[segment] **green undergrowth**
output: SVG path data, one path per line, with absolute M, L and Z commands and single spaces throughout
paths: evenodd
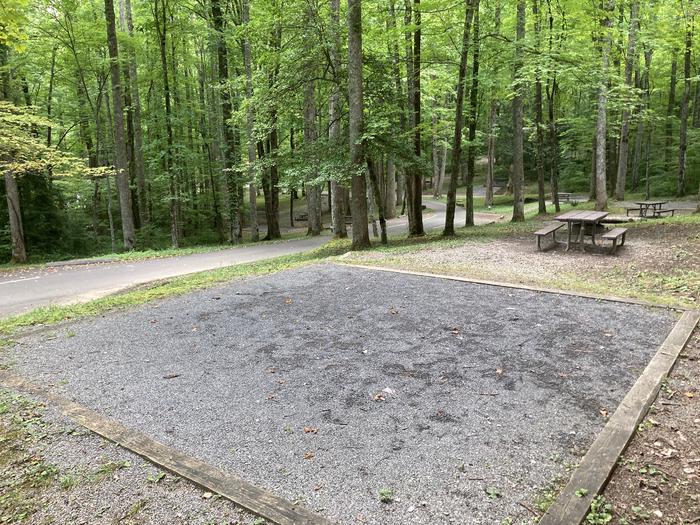
M 38 308 L 28 313 L 0 320 L 0 346 L 9 344 L 13 336 L 23 329 L 40 325 L 49 325 L 80 318 L 99 315 L 108 311 L 127 308 L 225 283 L 235 279 L 269 274 L 318 262 L 335 255 L 346 252 L 351 244 L 346 240 L 331 241 L 319 248 L 305 253 L 289 255 L 192 274 L 152 283 L 118 294 L 83 303 L 71 305 L 55 305 Z

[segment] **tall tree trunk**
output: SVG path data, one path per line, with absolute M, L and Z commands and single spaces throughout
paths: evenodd
M 55 68 L 57 47 L 53 46 L 50 62 L 50 73 L 48 90 L 47 97 L 47 118 L 50 120 L 52 116 L 52 110 L 53 94 L 55 79 Z M 52 144 L 52 127 L 50 124 L 47 128 L 47 136 L 46 143 L 49 148 Z
M 233 244 L 239 244 L 241 235 L 240 218 L 240 196 L 238 180 L 234 170 L 236 163 L 236 136 L 232 119 L 232 110 L 231 95 L 229 90 L 228 51 L 223 32 L 224 26 L 220 0 L 211 0 L 212 21 L 216 35 L 216 42 L 218 69 L 218 76 L 220 88 L 221 122 L 223 127 L 224 145 L 224 165 L 230 226 L 230 239 Z
M 11 261 L 17 263 L 27 263 L 27 254 L 23 226 L 19 193 L 16 181 L 11 171 L 6 171 L 4 175 L 5 185 L 6 199 L 8 207 L 11 238 Z
M 480 63 L 479 60 L 480 47 L 479 34 L 479 16 L 480 0 L 473 0 L 474 11 L 473 20 L 473 44 L 472 83 L 470 92 L 469 115 L 469 142 L 467 154 L 466 192 L 465 199 L 466 218 L 465 222 L 466 226 L 474 226 L 473 183 L 474 179 L 476 146 L 475 147 L 478 108 L 479 70 Z
M 650 100 L 650 87 L 649 74 L 653 50 L 649 46 L 644 52 L 644 71 L 641 76 L 641 81 L 640 86 L 643 91 L 643 99 L 639 106 L 639 112 L 637 128 L 635 139 L 635 147 L 632 170 L 632 186 L 633 190 L 637 189 L 639 181 L 639 172 L 642 159 L 642 147 L 646 130 L 646 117 L 644 114 L 644 110 L 649 108 Z
M 607 175 L 606 170 L 607 106 L 608 90 L 609 60 L 611 44 L 611 20 L 609 14 L 612 9 L 612 5 L 608 4 L 601 20 L 602 31 L 601 42 L 601 76 L 598 94 L 596 135 L 596 199 L 595 210 L 607 210 Z
M 397 190 L 396 177 L 396 165 L 393 156 L 389 156 L 387 160 L 386 177 L 386 188 L 384 205 L 385 209 L 385 214 L 387 219 L 392 219 L 396 217 Z
M 138 81 L 138 73 L 135 50 L 131 49 L 129 55 L 129 75 L 131 83 L 132 112 L 133 126 L 134 156 L 134 169 L 137 186 L 138 198 L 139 202 L 140 224 L 145 224 L 149 221 L 146 190 L 145 165 L 143 151 L 143 136 L 141 120 L 141 106 Z M 131 5 L 131 0 L 123 0 L 124 4 L 126 20 L 129 35 L 133 38 L 134 34 L 134 30 Z
M 321 196 L 322 186 L 315 180 L 319 177 L 317 161 L 314 154 L 311 177 L 314 181 L 306 183 L 307 215 L 308 235 L 316 236 L 321 234 Z M 310 152 L 317 137 L 317 122 L 315 92 L 315 81 L 311 80 L 306 82 L 304 90 L 304 145 Z
M 249 34 L 250 12 L 249 0 L 241 0 L 241 15 L 244 33 L 243 44 L 243 51 L 244 65 L 246 80 L 245 86 L 246 96 L 246 121 L 248 165 L 249 193 L 249 207 L 251 235 L 251 240 L 256 243 L 259 239 L 259 230 L 257 216 L 257 190 L 255 182 L 255 173 L 254 166 L 256 159 L 256 140 L 254 136 L 254 117 L 253 98 L 252 65 L 251 47 Z
M 377 173 L 377 167 L 373 160 L 367 158 L 368 173 L 371 186 L 373 201 L 377 208 L 377 213 L 379 217 L 381 236 L 380 242 L 384 245 L 388 244 L 386 224 L 386 220 L 384 212 L 384 208 Z
M 677 73 L 677 49 L 672 50 L 671 70 L 669 92 L 665 126 L 665 138 L 664 163 L 666 172 L 671 172 L 672 156 L 673 134 L 673 118 L 675 113 L 676 99 Z
M 618 160 L 615 196 L 616 200 L 624 200 L 627 178 L 629 148 L 630 116 L 630 111 L 626 106 L 622 113 L 622 121 L 620 133 L 620 138 L 618 154 Z M 628 38 L 627 53 L 625 63 L 625 83 L 630 89 L 633 87 L 632 80 L 632 75 L 635 63 L 637 58 L 636 53 L 636 38 L 637 28 L 639 21 L 639 4 L 637 0 L 633 0 L 631 5 L 629 34 Z
M 366 184 L 364 174 L 364 154 L 362 141 L 363 125 L 363 76 L 361 0 L 348 0 L 348 92 L 349 114 L 349 138 L 352 190 L 352 250 L 359 250 L 365 249 L 370 247 L 368 224 L 366 192 Z
M 467 61 L 469 50 L 471 25 L 473 16 L 473 0 L 464 0 L 465 12 L 458 78 L 456 89 L 455 125 L 453 139 L 449 188 L 447 196 L 446 215 L 443 235 L 450 236 L 455 235 L 454 222 L 456 203 L 456 194 L 460 169 L 462 145 L 463 115 L 463 106 L 467 66 Z
M 407 175 L 407 199 L 411 202 L 408 209 L 409 217 L 409 236 L 424 236 L 422 213 L 422 178 L 421 171 L 418 165 L 421 155 L 421 64 L 421 13 L 420 0 L 413 0 L 413 21 L 414 29 L 413 33 L 412 68 L 412 81 L 409 86 L 412 108 L 413 146 L 416 165 L 412 166 L 410 171 Z
M 487 143 L 487 174 L 485 188 L 485 205 L 490 208 L 493 204 L 493 197 L 495 173 L 496 152 L 497 138 L 496 134 L 498 117 L 500 105 L 497 92 L 496 86 L 491 86 L 490 100 L 489 129 Z M 499 35 L 501 26 L 501 6 L 497 5 L 495 10 L 494 17 L 495 21 L 494 26 L 494 34 Z M 498 75 L 499 69 L 495 67 L 492 72 L 494 77 Z
M 525 16 L 525 0 L 518 0 L 517 9 L 515 61 L 514 77 L 516 85 L 515 90 L 515 95 L 512 102 L 513 120 L 513 171 L 512 175 L 513 195 L 513 222 L 524 221 L 524 173 L 523 150 L 523 98 L 524 84 L 522 71 L 524 58 Z
M 125 136 L 122 102 L 123 98 L 121 86 L 118 48 L 113 0 L 105 0 L 105 15 L 107 30 L 107 39 L 110 62 L 110 69 L 112 88 L 112 99 L 114 126 L 115 158 L 116 176 L 120 203 L 124 249 L 133 251 L 135 240 L 134 225 L 132 213 L 131 192 L 129 186 L 129 181 L 127 159 L 127 148 Z
M 547 210 L 546 208 L 544 162 L 545 148 L 544 140 L 543 103 L 542 72 L 541 67 L 537 66 L 535 72 L 535 116 L 536 138 L 536 168 L 538 184 L 538 214 L 546 214 Z M 536 52 L 539 53 L 541 49 L 542 16 L 540 6 L 540 0 L 533 0 L 534 29 L 536 42 Z
M 340 0 L 331 0 L 330 24 L 332 40 L 330 48 L 330 58 L 333 71 L 333 79 L 329 101 L 329 139 L 332 144 L 339 144 L 341 137 L 341 118 L 340 67 L 340 52 L 341 48 L 340 39 Z M 331 180 L 331 221 L 332 231 L 335 238 L 347 238 L 347 231 L 345 221 L 345 188 L 337 180 Z
M 684 59 L 684 88 L 683 97 L 681 102 L 679 140 L 679 158 L 677 188 L 677 196 L 684 196 L 686 192 L 687 150 L 687 134 L 689 111 L 689 103 L 691 92 L 691 55 L 693 43 L 692 40 L 692 15 L 688 13 L 686 21 L 685 46 Z
M 174 144 L 172 121 L 171 99 L 167 63 L 167 13 L 166 0 L 156 0 L 154 6 L 154 14 L 159 42 L 160 57 L 161 63 L 163 95 L 165 107 L 165 116 L 167 143 L 165 154 L 163 158 L 164 168 L 168 179 L 171 244 L 175 248 L 179 246 L 178 206 L 176 180 L 173 168 L 173 152 Z

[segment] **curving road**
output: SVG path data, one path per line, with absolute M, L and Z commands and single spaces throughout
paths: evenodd
M 50 266 L 39 268 L 22 268 L 0 272 L 0 318 L 27 312 L 41 306 L 82 302 L 101 297 L 146 283 L 191 273 L 309 251 L 322 245 L 328 240 L 328 235 L 268 244 L 264 242 L 205 253 L 135 261 L 99 262 Z M 423 203 L 434 212 L 424 215 L 424 228 L 427 233 L 443 228 L 445 215 L 445 203 L 426 198 Z M 402 217 L 388 221 L 388 231 L 390 235 L 399 235 L 407 232 L 407 219 Z M 476 219 L 477 224 L 494 221 L 499 217 L 492 214 L 477 214 Z M 458 227 L 464 224 L 465 216 L 464 208 L 457 208 L 455 223 Z

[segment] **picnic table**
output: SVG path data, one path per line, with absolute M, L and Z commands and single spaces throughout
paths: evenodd
M 592 242 L 595 246 L 595 236 L 602 220 L 608 216 L 609 212 L 593 211 L 570 211 L 554 217 L 554 220 L 567 223 L 567 235 L 566 250 L 568 251 L 571 246 L 572 234 L 574 229 L 577 224 L 579 228 L 578 235 L 578 241 L 583 251 L 584 247 L 584 235 L 590 235 Z
M 666 200 L 647 200 L 643 201 L 635 201 L 634 203 L 638 208 L 632 208 L 634 211 L 639 210 L 639 217 L 647 217 L 650 215 L 653 217 L 660 215 L 662 207 L 669 202 Z

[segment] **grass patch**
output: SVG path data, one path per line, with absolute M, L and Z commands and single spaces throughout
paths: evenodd
M 69 320 L 99 315 L 111 310 L 127 308 L 172 296 L 180 295 L 230 281 L 239 278 L 269 274 L 318 262 L 328 257 L 346 252 L 351 245 L 346 239 L 330 242 L 317 249 L 304 253 L 278 257 L 247 264 L 241 264 L 183 276 L 150 284 L 119 294 L 109 296 L 92 301 L 73 305 L 56 305 L 38 308 L 30 312 L 0 320 L 0 347 L 9 344 L 12 336 L 22 329 L 39 325 L 49 325 Z

